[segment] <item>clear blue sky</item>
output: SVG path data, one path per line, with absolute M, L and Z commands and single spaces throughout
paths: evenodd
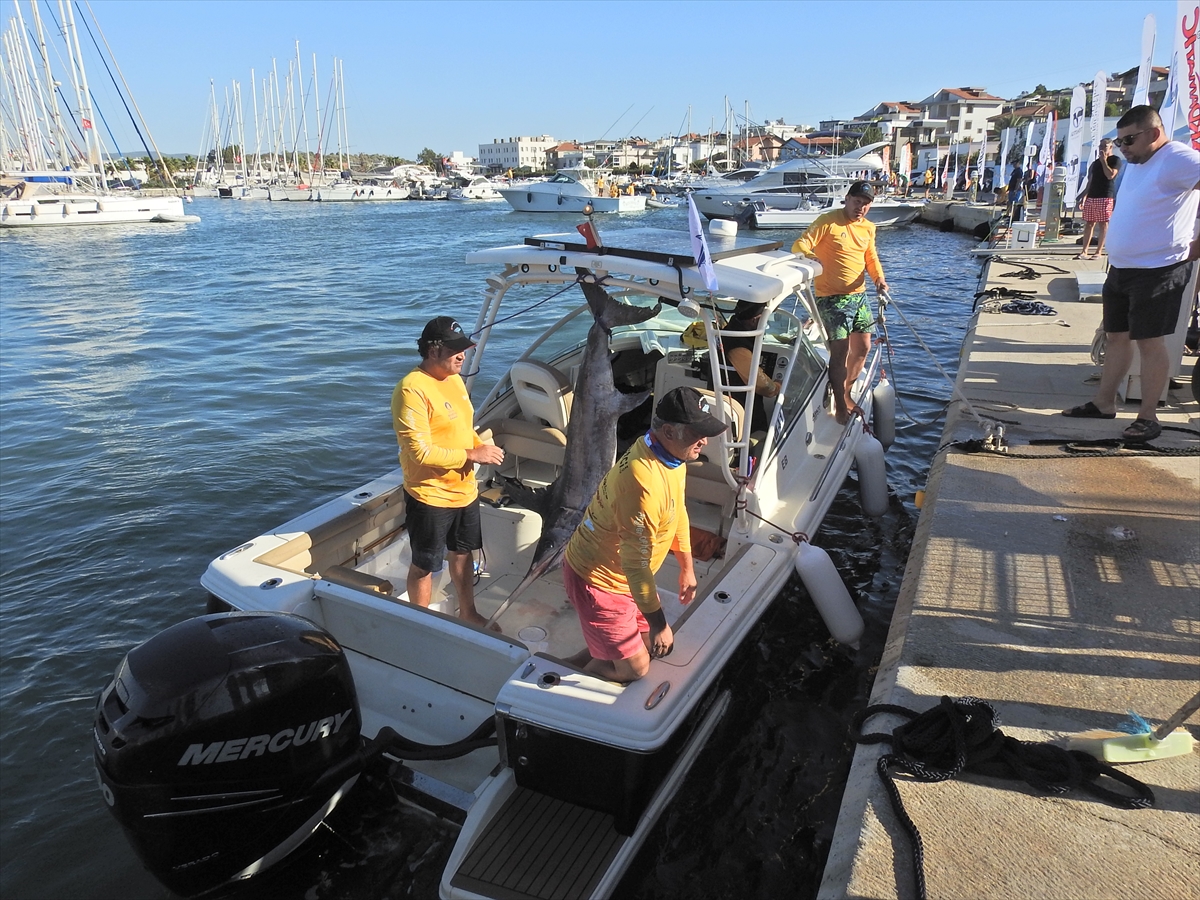
M 316 52 L 322 96 L 328 89 L 334 55 L 344 61 L 351 150 L 415 157 L 423 147 L 476 155 L 478 143 L 512 135 L 550 134 L 559 139 L 619 138 L 632 133 L 652 138 L 684 130 L 689 106 L 693 131 L 722 126 L 727 97 L 740 116 L 748 101 L 751 119 L 815 125 L 821 118 L 850 117 L 886 100 L 921 100 L 940 87 L 975 85 L 1007 98 L 1042 83 L 1052 88 L 1092 81 L 1096 70 L 1122 71 L 1138 64 L 1143 17 L 1155 13 L 1161 33 L 1175 13 L 1174 0 L 1010 2 L 332 2 L 181 0 L 91 0 L 91 5 L 163 153 L 197 153 L 208 108 L 209 80 L 215 81 L 219 98 L 234 78 L 242 82 L 251 144 L 250 68 L 262 79 L 275 56 L 282 77 L 299 41 L 306 74 Z M 1171 48 L 1159 40 L 1154 64 L 1165 65 Z M 108 76 L 89 62 L 93 90 Z

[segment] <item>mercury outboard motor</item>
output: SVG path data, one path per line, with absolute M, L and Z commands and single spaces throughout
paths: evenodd
M 94 732 L 96 763 L 102 794 L 146 867 L 169 889 L 186 897 L 252 875 L 279 860 L 311 834 L 347 790 L 363 765 L 360 715 L 350 667 L 339 644 L 328 633 L 304 618 L 287 614 L 225 613 L 190 619 L 164 631 L 129 652 L 98 700 Z

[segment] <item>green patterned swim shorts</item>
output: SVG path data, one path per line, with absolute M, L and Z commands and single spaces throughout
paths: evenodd
M 847 340 L 851 333 L 873 333 L 875 318 L 864 291 L 851 294 L 817 297 L 818 310 L 831 340 Z

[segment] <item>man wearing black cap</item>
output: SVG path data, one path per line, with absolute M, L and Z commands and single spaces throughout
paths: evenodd
M 481 441 L 473 426 L 473 408 L 460 374 L 467 349 L 474 346 L 457 321 L 444 315 L 428 321 L 417 344 L 422 363 L 399 382 L 392 395 L 391 406 L 406 494 L 406 526 L 410 536 L 412 561 L 407 578 L 408 601 L 427 608 L 432 600 L 432 573 L 441 571 L 444 557 L 449 559 L 451 578 L 458 596 L 460 618 L 475 625 L 486 625 L 486 619 L 475 609 L 473 589 L 473 552 L 482 547 L 477 485 L 474 474 L 475 464 L 499 464 L 503 459 L 503 449 Z
M 856 181 L 850 186 L 842 209 L 821 214 L 792 246 L 792 252 L 815 258 L 821 263 L 823 272 L 813 282 L 819 311 L 829 339 L 829 381 L 833 390 L 836 421 L 844 425 L 858 409 L 849 393 L 860 372 L 869 351 L 875 320 L 864 290 L 866 275 L 870 275 L 879 294 L 888 289 L 875 244 L 875 225 L 865 217 L 875 194 L 865 181 Z
M 567 544 L 562 574 L 568 598 L 577 611 L 587 647 L 568 661 L 608 680 L 626 683 L 642 678 L 649 670 L 651 657 L 665 657 L 673 648 L 673 635 L 658 598 L 655 574 L 672 549 L 679 565 L 679 601 L 687 605 L 694 597 L 697 584 L 693 568 L 688 515 L 683 501 L 687 462 L 697 459 L 710 438 L 725 432 L 726 424 L 711 414 L 707 398 L 694 389 L 683 387 L 667 392 L 657 404 L 650 432 L 633 444 L 604 477 L 581 522 Z

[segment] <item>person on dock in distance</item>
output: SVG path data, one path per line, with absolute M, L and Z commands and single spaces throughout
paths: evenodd
M 849 394 L 869 352 L 875 319 L 864 290 L 866 275 L 870 275 L 879 294 L 886 292 L 888 288 L 875 245 L 875 225 L 866 218 L 875 194 L 864 181 L 855 181 L 849 188 L 842 209 L 820 215 L 792 246 L 792 252 L 815 258 L 821 262 L 823 270 L 814 283 L 818 306 L 829 340 L 829 380 L 833 390 L 836 421 L 844 425 L 853 413 L 861 413 Z
M 1085 226 L 1080 242 L 1081 250 L 1076 259 L 1097 258 L 1103 254 L 1108 227 L 1114 204 L 1114 182 L 1119 166 L 1119 159 L 1111 153 L 1114 143 L 1108 138 L 1101 140 L 1098 151 L 1099 155 L 1089 168 L 1088 183 L 1082 209 Z M 1094 254 L 1088 252 L 1094 230 L 1097 236 L 1097 248 Z
M 452 317 L 440 316 L 428 321 L 417 344 L 422 362 L 398 383 L 391 398 L 392 423 L 397 436 L 406 497 L 406 522 L 413 557 L 407 578 L 408 602 L 427 608 L 432 600 L 432 573 L 442 571 L 444 555 L 449 557 L 451 579 L 458 597 L 459 618 L 482 627 L 488 621 L 475 609 L 473 585 L 473 552 L 483 547 L 474 465 L 502 463 L 504 455 L 502 448 L 482 442 L 473 426 L 474 411 L 461 375 L 465 351 L 475 344 Z
M 689 519 L 685 506 L 686 463 L 697 459 L 710 438 L 725 432 L 727 425 L 710 413 L 707 399 L 693 388 L 681 387 L 667 392 L 658 402 L 649 433 L 634 443 L 604 477 L 581 522 L 566 545 L 562 571 L 566 595 L 578 614 L 587 648 L 565 661 L 603 678 L 626 684 L 647 675 L 651 657 L 664 657 L 673 649 L 673 634 L 659 601 L 655 575 L 671 549 L 679 566 L 679 602 L 686 605 L 694 599 L 697 584 L 692 560 Z
M 1116 144 L 1130 165 L 1124 176 L 1109 226 L 1108 253 L 1110 267 L 1103 289 L 1103 328 L 1107 339 L 1101 380 L 1092 400 L 1062 412 L 1073 418 L 1115 418 L 1117 393 L 1131 366 L 1135 341 L 1141 356 L 1142 397 L 1136 419 L 1122 433 L 1126 441 L 1143 442 L 1155 439 L 1162 429 L 1155 410 L 1169 379 L 1170 363 L 1165 337 L 1175 331 L 1183 295 L 1190 280 L 1192 262 L 1200 258 L 1200 237 L 1194 234 L 1200 199 L 1200 153 L 1183 143 L 1171 141 L 1154 107 L 1135 106 L 1118 120 Z

